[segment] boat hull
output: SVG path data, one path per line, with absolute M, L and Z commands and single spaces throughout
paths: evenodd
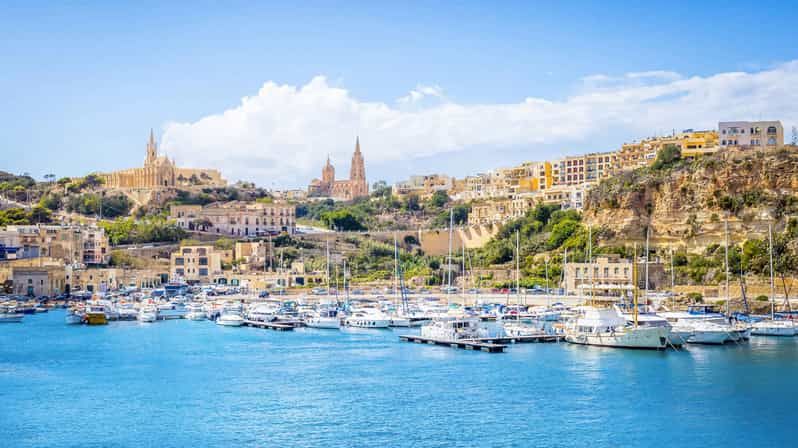
M 104 325 L 108 324 L 108 319 L 105 313 L 87 313 L 85 320 L 88 325 Z
M 23 319 L 24 315 L 22 314 L 16 313 L 14 314 L 0 314 L 0 323 L 21 323 Z
M 69 325 L 71 325 L 82 324 L 84 319 L 82 315 L 76 314 L 68 314 L 65 318 L 65 323 Z
M 767 336 L 790 337 L 796 335 L 796 331 L 795 327 L 778 325 L 775 326 L 771 325 L 763 324 L 761 325 L 755 325 L 750 329 L 751 335 L 760 336 Z
M 654 327 L 650 328 L 640 328 L 636 329 L 605 333 L 594 333 L 590 334 L 582 333 L 566 333 L 565 340 L 570 343 L 585 345 L 599 346 L 617 348 L 642 349 L 666 349 L 668 342 L 669 329 L 664 327 Z
M 390 324 L 390 320 L 376 319 L 347 319 L 346 325 L 350 327 L 361 328 L 389 328 Z
M 231 320 L 217 320 L 216 324 L 222 326 L 235 327 L 239 327 L 243 325 L 243 321 Z
M 323 318 L 316 318 L 314 319 L 310 319 L 306 322 L 306 326 L 310 328 L 327 329 L 340 329 L 341 324 L 339 319 L 335 318 L 331 318 L 327 319 Z

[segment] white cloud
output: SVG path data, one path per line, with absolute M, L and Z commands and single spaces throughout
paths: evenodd
M 492 149 L 522 148 L 530 158 L 552 158 L 534 151 L 537 145 L 563 145 L 569 152 L 612 149 L 590 146 L 597 136 L 617 138 L 616 144 L 675 129 L 691 128 L 715 128 L 718 121 L 741 119 L 781 119 L 787 129 L 798 121 L 798 60 L 765 71 L 723 73 L 707 77 L 686 77 L 666 71 L 631 73 L 615 78 L 599 74 L 583 79 L 584 85 L 577 94 L 562 101 L 528 98 L 516 103 L 500 104 L 461 104 L 446 98 L 439 86 L 419 86 L 394 103 L 360 101 L 343 88 L 331 86 L 322 75 L 299 87 L 266 82 L 255 96 L 244 97 L 238 106 L 191 123 L 167 123 L 161 145 L 182 164 L 220 168 L 228 180 L 247 179 L 265 186 L 298 186 L 319 175 L 324 158 L 330 153 L 341 177 L 346 174 L 355 138 L 359 134 L 367 165 L 373 163 L 384 164 L 481 147 Z M 486 157 L 485 168 L 501 166 L 504 162 Z M 446 171 L 446 167 L 431 167 L 430 171 Z M 437 100 L 429 106 L 424 98 Z M 397 167 L 397 177 L 412 173 L 402 173 Z

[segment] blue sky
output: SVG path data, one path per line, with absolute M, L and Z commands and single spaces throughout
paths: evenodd
M 460 175 L 532 159 L 553 158 L 561 154 L 611 149 L 624 141 L 687 126 L 698 127 L 725 119 L 781 118 L 787 127 L 797 121 L 784 95 L 768 96 L 768 82 L 792 82 L 798 52 L 795 2 L 668 2 L 417 2 L 305 2 L 299 7 L 286 2 L 194 2 L 163 4 L 158 2 L 0 3 L 0 120 L 5 124 L 0 143 L 4 156 L 3 171 L 75 175 L 141 165 L 149 127 L 167 136 L 163 147 L 183 165 L 216 164 L 230 180 L 245 178 L 266 186 L 300 186 L 316 175 L 326 154 L 331 152 L 340 174 L 345 174 L 355 135 L 362 135 L 369 179 L 397 180 L 413 173 L 440 171 Z M 724 88 L 731 101 L 747 105 L 728 117 L 716 116 L 727 110 L 721 103 L 686 117 L 671 103 L 639 122 L 629 122 L 620 114 L 647 115 L 647 109 L 620 107 L 614 115 L 601 115 L 604 105 L 583 113 L 583 101 L 573 106 L 568 99 L 597 92 L 618 96 L 642 88 L 671 85 L 695 78 L 707 81 L 687 89 L 694 96 Z M 548 134 L 554 124 L 547 122 L 533 132 L 525 130 L 553 113 L 584 119 L 583 125 Z M 241 110 L 239 122 L 222 119 L 226 112 L 240 108 L 242 97 L 258 98 L 265 94 L 269 113 Z M 325 78 L 306 95 L 281 97 L 285 110 L 263 83 L 300 90 L 318 76 Z M 731 72 L 768 75 L 730 85 L 713 77 Z M 523 104 L 528 97 L 554 103 L 532 111 L 492 107 Z M 427 92 L 412 104 L 397 102 L 414 89 Z M 458 120 L 469 124 L 466 131 L 451 123 Z M 328 110 L 319 106 L 342 100 Z M 517 119 L 516 127 L 503 125 Z

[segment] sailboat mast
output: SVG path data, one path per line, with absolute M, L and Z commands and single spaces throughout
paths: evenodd
M 590 280 L 590 288 L 591 306 L 595 305 L 594 304 L 594 271 L 592 255 L 592 226 L 588 226 L 588 261 Z
M 564 251 L 563 265 L 562 270 L 563 293 L 567 296 L 568 295 L 567 284 L 567 268 L 568 252 L 567 247 Z
M 461 295 L 463 298 L 463 304 L 465 304 L 466 296 L 466 289 L 467 285 L 466 280 L 467 280 L 466 273 L 466 255 L 465 246 L 464 242 L 461 246 L 462 252 L 462 286 Z
M 633 280 L 632 284 L 633 306 L 633 319 L 634 327 L 637 328 L 638 326 L 638 294 L 637 271 L 637 242 L 634 245 L 634 250 L 632 272 L 632 276 Z
M 773 247 L 772 228 L 772 224 L 770 221 L 768 224 L 769 250 L 769 261 L 770 283 L 770 290 L 771 312 L 771 319 L 775 318 L 774 317 L 775 311 L 775 293 L 774 280 Z
M 518 318 L 521 319 L 521 233 L 517 229 L 515 232 L 515 300 L 518 304 Z
M 724 223 L 725 235 L 725 275 L 726 301 L 727 315 L 730 314 L 730 309 L 729 272 L 729 260 L 728 251 L 729 247 L 728 230 L 728 215 L 727 215 Z
M 448 251 L 447 274 L 448 274 L 447 289 L 447 309 L 451 304 L 450 297 L 452 285 L 452 255 L 453 233 L 453 208 L 450 208 L 450 223 L 449 228 Z
M 395 232 L 393 236 L 394 238 L 394 258 L 395 256 L 394 265 L 395 263 L 394 270 L 394 290 L 395 302 L 398 300 L 400 292 L 399 289 L 399 277 L 398 254 L 398 246 L 396 234 Z
M 650 226 L 647 226 L 646 238 L 645 259 L 645 295 L 644 299 L 646 300 L 648 299 L 649 287 L 649 246 L 650 230 Z
M 331 284 L 330 279 L 330 260 L 329 243 L 329 239 L 327 239 L 326 242 L 326 270 L 327 282 L 327 286 L 328 294 L 330 289 Z

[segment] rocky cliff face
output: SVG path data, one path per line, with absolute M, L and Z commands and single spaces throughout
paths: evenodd
M 643 169 L 627 173 L 605 181 L 591 191 L 586 202 L 585 219 L 591 225 L 608 229 L 609 239 L 619 242 L 644 241 L 646 226 L 650 225 L 652 241 L 659 245 L 682 247 L 699 250 L 710 244 L 723 242 L 725 221 L 727 217 L 731 240 L 767 236 L 768 215 L 778 220 L 798 213 L 798 148 L 786 147 L 785 149 L 770 151 L 727 151 L 695 161 L 680 161 L 675 166 L 661 170 Z

